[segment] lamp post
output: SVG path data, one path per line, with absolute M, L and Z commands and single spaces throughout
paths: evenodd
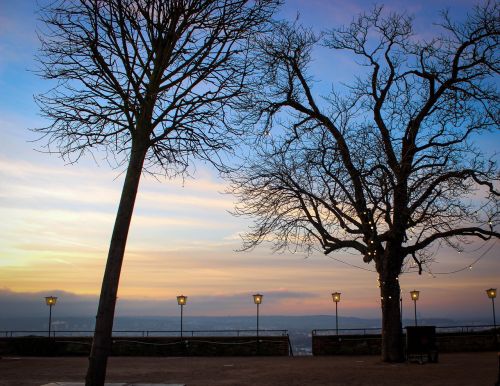
M 496 297 L 496 293 L 497 289 L 495 288 L 491 288 L 486 290 L 487 296 L 491 299 L 492 303 L 493 321 L 495 333 L 496 335 L 496 321 L 495 304 L 494 302 Z
M 45 301 L 47 306 L 49 306 L 49 315 L 48 334 L 49 339 L 51 335 L 51 321 L 52 307 L 56 304 L 57 300 L 57 297 L 51 296 L 47 296 L 49 297 L 45 297 Z
M 419 292 L 421 291 L 414 290 L 410 292 L 411 296 L 411 298 L 414 302 L 414 321 L 416 327 L 417 325 L 417 318 L 416 303 L 419 298 Z
M 184 306 L 187 302 L 187 296 L 181 295 L 179 296 L 177 296 L 177 302 L 181 309 L 181 318 L 180 329 L 180 333 L 181 339 L 183 336 L 183 308 Z
M 498 355 L 498 375 L 497 380 L 495 384 L 495 386 L 500 386 L 500 349 L 498 346 L 498 338 L 496 328 L 496 317 L 494 300 L 496 297 L 496 293 L 497 289 L 495 288 L 491 288 L 486 290 L 487 295 L 492 301 L 492 305 L 493 319 L 494 327 L 495 345 L 497 350 L 499 350 Z
M 257 313 L 256 322 L 257 326 L 256 333 L 258 337 L 259 335 L 259 306 L 262 302 L 263 296 L 262 294 L 254 294 L 253 297 L 254 302 L 256 305 L 257 309 Z
M 401 328 L 403 328 L 403 299 L 401 295 L 400 297 L 400 318 Z
M 340 300 L 341 293 L 337 292 L 333 292 L 335 293 L 332 293 L 332 299 L 335 303 L 335 308 L 336 312 L 335 317 L 336 315 L 336 335 L 338 335 L 338 303 Z

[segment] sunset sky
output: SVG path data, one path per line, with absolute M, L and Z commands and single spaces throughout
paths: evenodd
M 157 180 L 145 175 L 142 180 L 130 233 L 119 291 L 118 314 L 135 315 L 169 315 L 177 312 L 175 297 L 181 293 L 189 297 L 186 311 L 193 315 L 245 315 L 255 312 L 251 294 L 258 292 L 264 294 L 261 313 L 294 315 L 331 313 L 335 311 L 330 295 L 334 290 L 342 293 L 341 307 L 343 315 L 363 317 L 380 317 L 379 295 L 373 265 L 363 264 L 361 256 L 342 253 L 332 257 L 369 270 L 357 269 L 318 253 L 307 257 L 303 254 L 273 254 L 265 245 L 250 252 L 235 252 L 241 245 L 239 235 L 250 225 L 249 221 L 231 216 L 233 198 L 225 193 L 225 183 L 207 165 L 197 164 L 195 179 Z M 42 142 L 32 142 L 38 137 L 28 129 L 44 125 L 32 96 L 47 90 L 48 86 L 33 73 L 36 68 L 34 57 L 39 44 L 36 34 L 35 0 L 0 0 L 0 308 L 4 317 L 10 316 L 8 307 L 1 306 L 13 301 L 34 304 L 32 312 L 45 311 L 41 297 L 53 294 L 59 295 L 58 314 L 64 314 L 65 303 L 96 299 L 99 292 L 109 241 L 122 183 L 123 169 L 113 169 L 100 153 L 70 166 L 56 156 L 40 152 Z M 460 270 L 483 256 L 473 267 L 452 275 L 402 275 L 401 280 L 406 313 L 410 312 L 409 290 L 420 289 L 419 313 L 425 317 L 490 317 L 492 305 L 483 290 L 500 286 L 500 258 L 498 244 L 469 245 L 462 254 L 443 249 L 437 253 L 438 261 L 431 267 L 438 273 Z M 350 0 L 294 0 L 287 2 L 280 15 L 292 20 L 298 12 L 303 23 L 318 29 L 348 23 L 356 13 L 371 9 L 372 1 Z M 415 16 L 417 33 L 424 35 L 434 28 L 431 23 L 438 20 L 438 11 L 450 6 L 453 15 L 462 16 L 475 2 L 462 0 L 405 1 L 385 1 L 388 10 L 404 11 Z M 318 68 L 324 72 L 324 78 L 344 81 L 352 79 L 351 64 L 329 58 L 320 53 Z M 487 150 L 498 148 L 499 134 L 483 139 Z

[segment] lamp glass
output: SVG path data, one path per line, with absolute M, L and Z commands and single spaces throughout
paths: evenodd
M 178 305 L 185 305 L 187 302 L 187 296 L 181 295 L 176 297 L 178 298 L 177 299 Z
M 45 297 L 46 305 L 49 306 L 55 305 L 57 301 L 57 297 L 51 296 L 47 296 L 49 297 Z
M 411 299 L 417 301 L 415 300 L 419 300 L 419 292 L 421 291 L 414 290 L 410 292 L 411 296 Z
M 491 289 L 487 289 L 486 291 L 488 298 L 492 299 L 496 298 L 496 293 L 497 289 L 495 288 L 489 288 Z
M 341 293 L 337 292 L 333 292 L 335 293 L 332 293 L 332 298 L 334 302 L 338 303 L 340 300 Z
M 262 302 L 263 295 L 261 294 L 254 294 L 253 297 L 254 303 L 257 304 L 261 304 Z

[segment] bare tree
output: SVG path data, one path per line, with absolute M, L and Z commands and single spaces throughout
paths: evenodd
M 102 286 L 86 382 L 87 386 L 104 384 L 107 360 L 111 347 L 111 335 L 120 274 L 132 213 L 141 175 L 145 171 L 173 176 L 187 172 L 192 159 L 204 159 L 219 167 L 223 166 L 218 151 L 230 150 L 240 130 L 228 124 L 227 114 L 233 100 L 244 92 L 245 77 L 253 70 L 246 58 L 248 42 L 264 28 L 279 2 L 274 0 L 57 0 L 40 11 L 44 29 L 41 34 L 41 76 L 58 82 L 48 93 L 36 96 L 40 109 L 51 124 L 37 130 L 46 139 L 49 151 L 56 151 L 73 162 L 98 147 L 122 164 L 128 165 L 109 250 Z
M 404 15 L 385 15 L 381 7 L 360 16 L 347 26 L 329 31 L 319 36 L 296 24 L 278 23 L 273 33 L 260 40 L 256 60 L 262 69 L 252 94 L 242 104 L 243 118 L 261 127 L 259 155 L 232 177 L 233 191 L 239 198 L 236 214 L 254 218 L 254 225 L 244 237 L 244 248 L 252 248 L 264 241 L 273 241 L 276 249 L 318 249 L 327 254 L 343 250 L 356 250 L 366 263 L 374 263 L 379 276 L 382 313 L 382 356 L 385 361 L 401 361 L 403 357 L 399 275 L 410 262 L 422 273 L 432 257 L 428 247 L 438 244 L 446 244 L 457 249 L 474 238 L 485 240 L 500 237 L 494 229 L 499 220 L 499 174 L 495 161 L 485 158 L 474 142 L 479 134 L 498 130 L 499 108 L 498 80 L 500 19 L 498 3 L 492 2 L 475 9 L 462 24 L 455 24 L 443 13 L 443 33 L 429 41 L 419 41 L 412 31 L 412 19 Z M 360 65 L 360 73 L 346 91 L 322 96 L 318 84 L 310 73 L 313 49 L 320 43 L 334 52 L 345 51 Z

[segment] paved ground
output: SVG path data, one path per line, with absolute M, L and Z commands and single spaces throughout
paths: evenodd
M 389 364 L 381 363 L 378 357 L 371 356 L 307 357 L 223 357 L 211 358 L 201 357 L 175 358 L 171 357 L 163 358 L 129 357 L 111 358 L 109 364 L 107 382 L 178 383 L 184 383 L 188 386 L 332 386 L 338 385 L 353 386 L 382 386 L 386 385 L 417 386 L 423 385 L 428 386 L 493 386 L 496 380 L 498 365 L 497 353 L 493 352 L 483 353 L 460 353 L 440 355 L 439 364 Z M 37 386 L 54 381 L 76 382 L 83 381 L 87 363 L 86 358 L 24 358 L 0 358 L 0 386 Z

